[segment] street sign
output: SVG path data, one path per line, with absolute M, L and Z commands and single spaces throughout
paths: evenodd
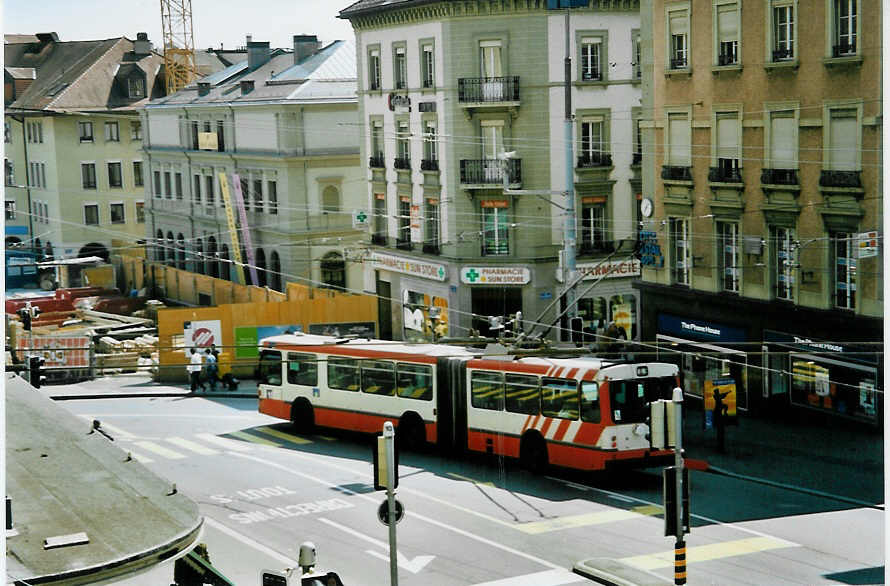
M 377 512 L 379 521 L 385 525 L 389 526 L 389 509 L 388 500 L 384 500 L 380 505 Z M 402 519 L 404 515 L 404 508 L 399 500 L 395 499 L 394 503 L 395 515 L 395 520 L 398 524 Z

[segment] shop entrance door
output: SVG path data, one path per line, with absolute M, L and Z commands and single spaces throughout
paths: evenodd
M 518 311 L 522 311 L 521 288 L 513 287 L 502 287 L 496 288 L 481 287 L 472 289 L 471 302 L 473 316 L 472 327 L 483 336 L 497 337 L 501 332 L 491 330 L 488 316 L 504 317 L 505 322 Z
M 747 355 L 742 351 L 684 339 L 657 334 L 657 360 L 677 364 L 680 371 L 681 385 L 686 395 L 703 398 L 707 382 L 731 379 L 736 384 L 736 405 L 738 409 L 745 411 L 749 408 L 747 389 L 748 378 Z
M 379 279 L 379 274 L 376 283 L 376 290 L 378 298 L 378 334 L 381 340 L 392 340 L 392 319 L 391 296 L 391 283 Z

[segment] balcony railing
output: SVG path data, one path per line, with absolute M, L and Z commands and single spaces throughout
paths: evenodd
M 855 43 L 841 43 L 843 44 L 834 45 L 832 48 L 832 54 L 834 58 L 855 55 L 856 53 L 856 47 Z
M 385 164 L 384 157 L 382 153 L 378 153 L 369 157 L 369 167 L 374 168 L 384 168 Z
M 776 49 L 772 51 L 772 61 L 774 62 L 785 61 L 793 59 L 793 49 L 789 47 L 785 48 Z
M 410 239 L 397 238 L 396 247 L 401 250 L 407 250 L 409 251 L 413 249 L 413 245 Z
M 823 170 L 820 175 L 819 185 L 825 187 L 858 188 L 862 188 L 861 175 L 861 171 L 845 171 Z
M 796 185 L 799 183 L 796 169 L 775 169 L 763 168 L 761 174 L 761 184 L 784 185 Z
M 601 71 L 583 71 L 582 74 L 582 81 L 601 81 L 603 77 Z
M 718 65 L 722 66 L 733 65 L 738 63 L 737 59 L 737 55 L 734 53 L 720 53 L 718 56 Z
M 634 152 L 632 156 L 632 165 L 638 165 L 642 164 L 643 154 L 638 152 Z
M 386 246 L 388 243 L 388 237 L 384 234 L 375 233 L 371 235 L 371 243 L 377 245 Z
M 439 243 L 435 242 L 424 242 L 423 245 L 422 251 L 427 254 L 440 255 L 440 247 Z
M 458 97 L 460 103 L 486 103 L 519 102 L 519 76 L 504 77 L 464 78 L 458 79 Z
M 579 168 L 607 167 L 612 166 L 612 159 L 611 154 L 596 152 L 585 154 L 578 157 L 577 166 Z
M 394 160 L 394 168 L 402 170 L 411 170 L 410 158 L 406 157 L 396 157 Z
M 504 161 L 493 159 L 484 159 L 480 160 L 460 160 L 460 180 L 462 184 L 490 184 L 495 185 L 503 183 L 504 174 L 503 165 Z M 521 159 L 506 159 L 507 183 L 512 184 L 521 183 Z
M 692 181 L 691 167 L 685 166 L 670 166 L 666 165 L 662 167 L 661 177 L 663 180 L 684 181 Z
M 742 183 L 742 178 L 738 167 L 733 167 L 720 166 L 716 167 L 711 167 L 709 170 L 708 179 L 710 182 L 731 183 Z
M 718 59 L 718 63 L 720 66 L 733 65 L 738 63 L 738 41 L 724 41 L 720 43 Z
M 680 58 L 675 58 L 670 60 L 670 69 L 685 69 L 687 66 L 687 58 L 684 57 Z
M 421 159 L 421 170 L 426 171 L 439 171 L 438 160 L 432 159 Z

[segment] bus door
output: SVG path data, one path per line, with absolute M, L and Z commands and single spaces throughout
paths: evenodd
M 437 422 L 438 444 L 443 451 L 460 453 L 466 450 L 467 436 L 467 426 L 466 403 L 463 380 L 465 375 L 465 359 L 450 357 L 440 357 L 437 363 Z

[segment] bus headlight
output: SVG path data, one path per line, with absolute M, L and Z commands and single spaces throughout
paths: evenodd
M 639 437 L 646 437 L 649 433 L 649 426 L 645 423 L 638 423 L 633 426 L 632 431 L 633 434 Z

